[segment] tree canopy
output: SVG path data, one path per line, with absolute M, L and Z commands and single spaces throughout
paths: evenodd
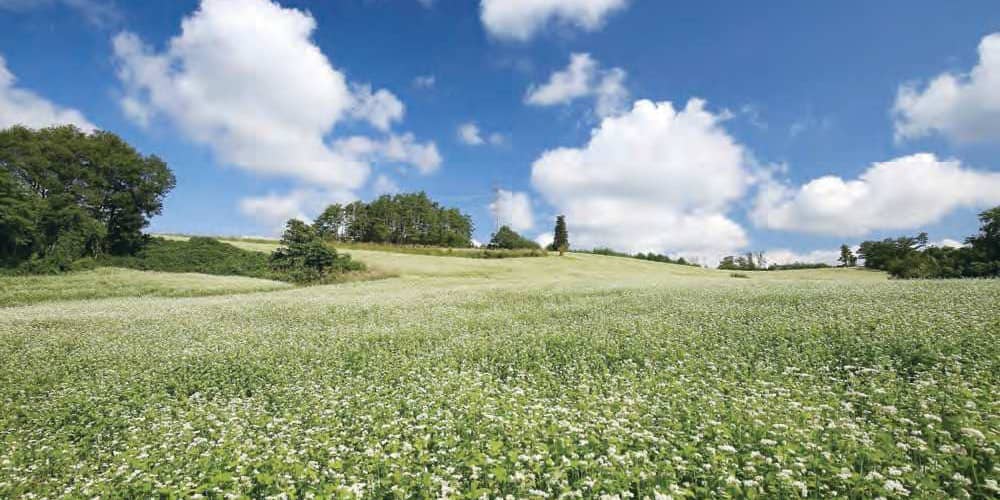
M 491 240 L 488 245 L 488 248 L 495 249 L 539 249 L 540 245 L 533 241 L 525 238 L 513 230 L 508 226 L 504 225 L 499 228 L 497 232 L 493 234 Z
M 927 234 L 921 233 L 914 237 L 887 238 L 880 241 L 866 241 L 861 243 L 858 255 L 865 260 L 864 267 L 883 270 L 898 278 L 950 278 L 973 277 L 1000 277 L 1000 206 L 979 213 L 980 229 L 978 234 L 969 237 L 965 240 L 966 245 L 961 248 L 929 246 Z
M 322 240 L 313 227 L 297 219 L 291 219 L 287 222 L 281 241 L 281 246 L 273 252 L 270 258 L 271 268 L 292 281 L 300 283 L 311 283 L 322 282 L 331 276 L 344 272 L 364 269 L 363 264 L 353 261 L 348 254 L 339 254 Z
M 158 156 L 144 156 L 115 134 L 108 132 L 85 133 L 72 125 L 34 130 L 19 126 L 0 131 L 0 264 L 8 267 L 28 264 L 43 269 L 63 269 L 80 257 L 106 254 L 123 255 L 136 251 L 144 241 L 143 231 L 151 217 L 161 212 L 165 195 L 175 186 L 175 176 Z
M 340 241 L 413 245 L 427 245 L 451 247 L 471 247 L 473 225 L 470 217 L 455 208 L 444 207 L 432 200 L 423 192 L 391 195 L 384 195 L 369 203 L 357 201 L 345 205 L 332 204 L 313 222 L 318 235 L 324 239 Z

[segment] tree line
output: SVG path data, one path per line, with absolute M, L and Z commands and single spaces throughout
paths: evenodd
M 126 255 L 136 252 L 147 239 L 142 232 L 151 217 L 161 212 L 165 196 L 175 185 L 175 177 L 164 162 L 156 156 L 143 156 L 114 133 L 100 131 L 87 134 L 72 125 L 35 130 L 16 126 L 0 131 L 0 266 L 31 272 L 66 271 L 77 259 L 107 255 Z
M 955 278 L 1000 277 L 1000 206 L 978 213 L 980 224 L 979 233 L 965 239 L 965 246 L 957 248 L 933 246 L 928 244 L 928 233 L 920 233 L 915 236 L 903 236 L 896 238 L 887 238 L 880 241 L 865 241 L 861 243 L 858 254 L 864 261 L 864 267 L 882 270 L 897 278 Z
M 444 207 L 432 200 L 423 192 L 390 195 L 383 195 L 371 202 L 356 201 L 345 205 L 337 204 L 329 205 L 315 220 L 313 226 L 317 234 L 324 239 L 336 241 L 453 247 L 461 248 L 472 246 L 472 233 L 474 228 L 471 218 L 456 208 Z

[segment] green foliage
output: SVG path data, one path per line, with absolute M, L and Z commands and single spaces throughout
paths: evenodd
M 314 222 L 316 232 L 322 239 L 349 242 L 384 243 L 402 245 L 428 245 L 459 248 L 470 247 L 473 227 L 470 217 L 457 209 L 443 207 L 431 199 L 423 192 L 406 194 L 384 195 L 369 203 L 357 201 L 344 206 L 337 204 L 330 205 Z
M 599 247 L 583 253 L 589 253 L 601 255 L 632 258 L 641 260 L 698 267 L 700 267 L 698 264 L 689 262 L 682 257 L 673 259 L 667 255 L 659 254 L 652 252 L 631 254 L 623 252 L 619 252 L 607 247 Z
M 558 215 L 556 221 L 554 232 L 554 236 L 553 241 L 547 250 L 554 251 L 558 251 L 561 255 L 570 249 L 568 233 L 564 215 Z
M 487 248 L 492 249 L 506 249 L 510 250 L 525 249 L 541 249 L 540 245 L 533 241 L 523 237 L 508 226 L 504 225 L 499 228 L 497 232 L 493 234 Z
M 888 271 L 893 277 L 905 279 L 925 279 L 991 277 L 1000 277 L 1000 207 L 995 207 L 979 214 L 980 232 L 966 239 L 967 246 L 959 248 L 927 246 L 927 233 L 921 233 L 915 237 L 903 237 L 878 241 L 865 241 L 860 245 L 859 255 L 865 259 L 865 267 Z
M 365 270 L 364 265 L 351 259 L 348 254 L 339 254 L 321 238 L 313 227 L 297 219 L 290 219 L 287 223 L 279 248 L 272 253 L 269 259 L 270 268 L 280 275 L 295 283 L 320 283 L 328 281 L 345 272 Z
M 766 260 L 761 252 L 756 253 L 748 252 L 747 254 L 738 256 L 726 256 L 720 262 L 717 268 L 721 270 L 745 270 L 749 271 L 758 270 L 767 270 Z
M 784 264 L 772 264 L 767 267 L 767 270 L 772 271 L 794 270 L 813 269 L 823 269 L 831 267 L 830 265 L 823 263 L 795 262 Z
M 232 245 L 208 237 L 193 237 L 188 240 L 168 240 L 161 238 L 152 238 L 133 256 L 106 256 L 98 259 L 98 264 L 142 270 L 181 273 L 199 273 L 217 275 L 229 275 L 281 280 L 286 278 L 270 268 L 268 255 L 262 253 L 240 249 Z
M 857 262 L 857 258 L 852 251 L 848 245 L 842 244 L 840 248 L 840 255 L 838 260 L 841 264 L 841 267 L 852 267 L 856 266 Z
M 84 256 L 123 255 L 136 251 L 144 242 L 142 231 L 150 217 L 160 213 L 165 195 L 174 187 L 175 179 L 165 163 L 155 156 L 143 156 L 116 135 L 99 131 L 89 135 L 70 125 L 36 130 L 16 126 L 0 132 L 0 265 L 7 267 L 19 266 L 27 272 L 57 272 L 69 269 L 74 261 Z

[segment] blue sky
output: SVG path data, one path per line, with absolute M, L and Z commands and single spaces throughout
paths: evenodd
M 634 0 L 553 0 L 497 1 L 342 0 L 321 2 L 249 0 L 138 2 L 91 0 L 0 0 L 0 52 L 8 78 L 0 78 L 0 126 L 21 122 L 37 127 L 63 121 L 114 131 L 146 153 L 163 156 L 178 177 L 177 187 L 152 225 L 153 231 L 240 235 L 273 234 L 287 216 L 312 216 L 328 202 L 370 198 L 379 192 L 422 190 L 473 215 L 478 240 L 487 240 L 493 227 L 493 186 L 503 187 L 499 216 L 532 238 L 550 231 L 554 214 L 567 213 L 573 239 L 580 244 L 713 257 L 736 250 L 769 250 L 776 259 L 827 259 L 840 243 L 928 230 L 932 240 L 959 239 L 976 231 L 975 212 L 1000 200 L 1000 34 L 1000 4 L 994 1 L 774 2 L 669 2 Z

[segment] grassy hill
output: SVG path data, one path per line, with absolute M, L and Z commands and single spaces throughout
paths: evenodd
M 1000 281 L 890 281 L 882 273 L 836 269 L 749 273 L 749 279 L 733 279 L 728 272 L 596 255 L 500 260 L 463 259 L 351 249 L 351 256 L 394 279 L 194 297 L 127 297 L 43 302 L 0 309 L 0 496 L 148 497 L 235 494 L 255 498 L 284 493 L 296 496 L 537 496 L 538 492 L 593 497 L 631 492 L 634 496 L 893 497 L 989 496 L 1000 435 L 995 389 L 1000 379 Z M 97 286 L 98 275 L 78 274 L 49 279 Z M 273 242 L 235 241 L 242 248 L 270 251 Z M 181 275 L 208 288 L 214 277 Z M 135 279 L 161 279 L 130 271 Z

